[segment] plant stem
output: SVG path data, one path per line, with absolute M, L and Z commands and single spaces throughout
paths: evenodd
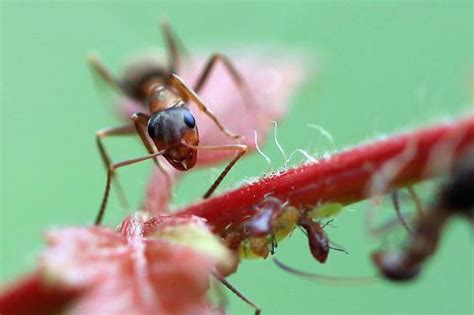
M 306 207 L 313 206 L 326 202 L 353 203 L 370 197 L 374 194 L 381 194 L 401 186 L 413 184 L 424 180 L 445 174 L 449 171 L 453 161 L 466 149 L 474 147 L 474 116 L 461 120 L 454 120 L 420 130 L 393 136 L 349 149 L 323 160 L 302 165 L 277 174 L 273 174 L 253 183 L 191 205 L 174 214 L 178 216 L 196 215 L 206 218 L 216 233 L 220 233 L 228 224 L 240 224 L 253 213 L 252 207 L 262 201 L 265 196 L 270 195 L 297 207 Z M 34 273 L 8 288 L 0 296 L 0 311 L 2 315 L 54 314 L 59 312 L 70 302 L 80 294 L 55 284 L 48 285 L 39 273 Z
M 66 309 L 69 303 L 79 296 L 79 292 L 60 286 L 55 283 L 49 283 L 38 271 L 25 277 L 2 292 L 0 296 L 0 314 L 5 315 L 47 315 L 56 314 Z
M 343 151 L 326 159 L 302 165 L 277 174 L 273 174 L 255 182 L 199 202 L 181 209 L 177 214 L 183 216 L 194 215 L 206 218 L 217 234 L 230 224 L 239 224 L 254 212 L 252 207 L 262 201 L 264 197 L 269 195 L 288 202 L 291 206 L 309 208 L 325 202 L 334 202 L 349 204 L 369 198 L 375 194 L 382 194 L 399 187 L 416 183 L 423 180 L 446 174 L 450 169 L 453 161 L 466 149 L 474 146 L 474 116 L 461 120 L 454 120 L 416 131 L 393 136 Z M 400 168 L 393 174 L 389 174 L 383 179 L 384 172 L 394 168 Z M 382 182 L 373 189 L 376 178 Z

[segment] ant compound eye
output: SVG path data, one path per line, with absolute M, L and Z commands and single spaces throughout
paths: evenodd
M 187 111 L 185 111 L 183 115 L 183 119 L 186 125 L 190 128 L 194 128 L 196 124 L 195 121 L 195 119 L 191 112 Z

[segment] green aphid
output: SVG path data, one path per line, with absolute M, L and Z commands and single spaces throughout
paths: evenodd
M 318 219 L 322 219 L 330 217 L 335 216 L 341 212 L 343 208 L 343 204 L 339 203 L 326 203 L 319 206 L 308 212 L 308 214 L 311 218 Z

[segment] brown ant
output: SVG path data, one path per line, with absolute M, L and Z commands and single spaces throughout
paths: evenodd
M 148 109 L 148 113 L 135 112 L 131 117 L 132 123 L 121 127 L 103 129 L 97 132 L 96 138 L 99 151 L 103 161 L 108 171 L 104 194 L 95 222 L 96 226 L 101 224 L 106 207 L 112 181 L 115 177 L 115 173 L 119 168 L 153 158 L 156 165 L 169 177 L 166 171 L 161 165 L 157 157 L 162 156 L 177 170 L 186 171 L 194 167 L 197 162 L 197 150 L 234 150 L 238 152 L 203 196 L 207 198 L 211 195 L 236 162 L 247 152 L 247 146 L 242 144 L 214 145 L 204 146 L 199 144 L 199 135 L 197 125 L 194 117 L 188 106 L 191 101 L 218 126 L 220 130 L 232 139 L 238 139 L 242 137 L 227 130 L 218 119 L 207 107 L 198 94 L 206 83 L 212 70 L 218 61 L 222 62 L 237 86 L 242 90 L 245 86 L 244 81 L 230 60 L 222 54 L 215 54 L 210 57 L 192 89 L 176 74 L 179 64 L 179 58 L 177 41 L 173 35 L 166 21 L 161 26 L 166 44 L 169 58 L 168 67 L 161 67 L 153 65 L 138 67 L 121 79 L 115 78 L 94 54 L 89 57 L 90 66 L 104 81 L 126 96 L 138 102 Z M 137 132 L 149 154 L 144 156 L 112 164 L 103 142 L 104 137 L 131 135 Z
M 460 159 L 455 165 L 452 173 L 450 177 L 439 189 L 435 199 L 422 216 L 417 221 L 413 230 L 412 235 L 413 236 L 405 249 L 400 251 L 380 251 L 376 252 L 371 256 L 374 262 L 385 278 L 395 281 L 406 281 L 414 278 L 420 273 L 422 265 L 428 258 L 434 254 L 438 246 L 442 231 L 449 218 L 456 216 L 464 217 L 472 222 L 474 221 L 474 154 L 471 153 Z
M 212 55 L 206 63 L 193 88 L 189 88 L 176 73 L 179 67 L 180 59 L 178 51 L 178 40 L 173 34 L 167 22 L 162 22 L 161 27 L 167 48 L 169 61 L 166 68 L 151 64 L 136 65 L 134 69 L 129 70 L 122 79 L 115 78 L 95 55 L 90 55 L 88 60 L 91 67 L 104 81 L 124 95 L 142 104 L 149 113 L 134 113 L 131 117 L 132 123 L 127 125 L 115 128 L 108 128 L 98 131 L 96 136 L 97 144 L 101 157 L 108 171 L 105 189 L 100 207 L 94 223 L 98 226 L 102 221 L 115 172 L 119 168 L 146 160 L 152 159 L 159 168 L 170 179 L 169 175 L 156 157 L 162 156 L 177 170 L 186 171 L 194 167 L 197 162 L 197 150 L 235 150 L 237 153 L 206 192 L 202 198 L 208 198 L 235 164 L 247 151 L 247 146 L 242 144 L 216 145 L 199 145 L 199 135 L 197 125 L 193 114 L 188 108 L 189 101 L 195 103 L 201 111 L 213 121 L 221 131 L 231 138 L 238 139 L 242 137 L 227 130 L 201 99 L 198 94 L 207 82 L 213 68 L 218 62 L 222 62 L 228 72 L 239 89 L 243 92 L 248 90 L 244 80 L 230 60 L 224 55 L 217 53 Z M 127 160 L 112 164 L 111 160 L 103 143 L 103 137 L 133 135 L 138 134 L 149 154 L 145 156 Z M 212 272 L 214 277 L 255 310 L 255 315 L 260 314 L 260 309 L 235 288 L 222 276 L 217 272 Z M 249 96 L 244 92 L 244 98 Z

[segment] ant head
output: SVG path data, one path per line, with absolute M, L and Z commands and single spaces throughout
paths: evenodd
M 189 147 L 185 144 L 196 146 L 199 142 L 199 137 L 195 119 L 192 113 L 185 107 L 181 103 L 176 106 L 165 109 L 152 114 L 148 122 L 148 134 L 159 150 L 166 150 L 164 156 L 172 166 L 179 170 L 187 170 L 191 168 L 195 165 L 197 157 L 197 150 Z
M 379 269 L 382 275 L 387 279 L 394 281 L 405 281 L 410 280 L 416 277 L 420 274 L 421 270 L 419 265 L 413 264 L 408 263 L 403 253 L 394 251 L 394 252 L 377 251 L 372 254 L 372 260 Z

